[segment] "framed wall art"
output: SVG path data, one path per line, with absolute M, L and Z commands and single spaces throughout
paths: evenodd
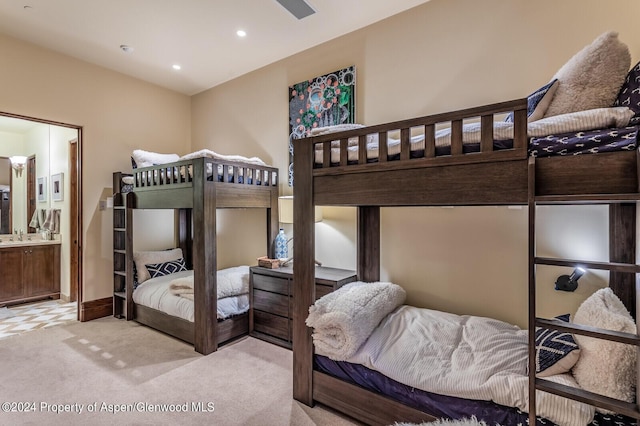
M 356 80 L 355 65 L 317 77 L 295 84 L 289 88 L 289 159 L 288 180 L 289 186 L 293 186 L 293 140 L 309 136 L 312 129 L 316 128 L 348 123 L 355 123 L 355 84 Z
M 53 201 L 63 201 L 64 192 L 63 179 L 63 173 L 59 173 L 51 176 L 51 192 Z
M 37 185 L 36 190 L 38 202 L 43 202 L 47 201 L 47 178 L 45 177 L 40 177 L 38 178 L 37 179 Z

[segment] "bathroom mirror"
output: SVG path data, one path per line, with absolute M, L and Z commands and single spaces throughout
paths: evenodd
M 49 182 L 50 158 L 50 125 L 11 117 L 0 116 L 0 190 L 0 234 L 10 234 L 17 230 L 26 233 L 38 231 L 34 228 L 28 227 L 35 209 L 49 209 L 51 204 L 48 189 L 38 198 L 38 182 Z M 10 157 L 16 155 L 27 156 L 27 163 L 23 170 L 16 170 L 11 166 Z
M 0 234 L 6 234 L 10 233 L 12 228 L 11 211 L 11 169 L 10 160 L 5 157 L 0 157 Z

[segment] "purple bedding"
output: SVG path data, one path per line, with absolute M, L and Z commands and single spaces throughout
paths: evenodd
M 397 382 L 377 372 L 360 365 L 335 361 L 323 356 L 314 355 L 314 369 L 377 393 L 385 395 L 406 405 L 443 418 L 460 419 L 473 416 L 491 425 L 509 426 L 528 423 L 528 414 L 517 409 L 496 404 L 490 401 L 470 400 L 460 398 L 429 393 Z M 604 415 L 597 413 L 591 426 L 637 426 L 636 420 L 624 416 L 616 415 Z M 539 417 L 536 423 L 539 426 L 554 426 L 553 422 Z

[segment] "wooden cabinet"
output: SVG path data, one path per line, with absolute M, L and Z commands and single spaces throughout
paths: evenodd
M 0 304 L 16 304 L 44 298 L 60 298 L 60 244 L 48 244 L 42 245 L 30 244 L 22 246 L 12 246 L 0 248 L 0 269 L 2 276 L 0 283 Z
M 250 268 L 251 274 L 250 296 L 251 300 L 250 319 L 250 335 L 288 348 L 292 348 L 292 333 L 293 299 L 292 295 L 293 277 L 293 267 L 282 267 L 278 269 L 270 269 L 256 266 Z M 317 267 L 315 276 L 316 288 L 316 299 L 320 298 L 345 284 L 357 280 L 355 271 L 323 267 Z

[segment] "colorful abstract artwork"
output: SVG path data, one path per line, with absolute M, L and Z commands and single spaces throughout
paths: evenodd
M 355 65 L 296 84 L 289 88 L 289 162 L 288 179 L 289 185 L 293 186 L 293 140 L 309 136 L 312 129 L 340 124 L 355 122 Z

